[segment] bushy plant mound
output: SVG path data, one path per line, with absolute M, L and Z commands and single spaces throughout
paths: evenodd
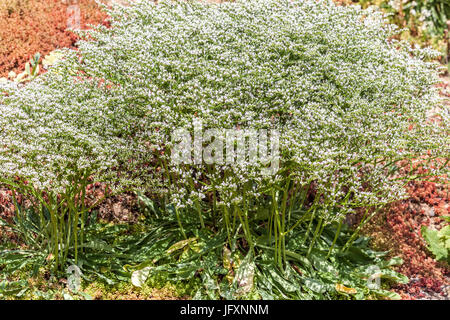
M 154 3 L 140 0 L 130 7 L 118 7 L 109 13 L 112 17 L 112 28 L 101 27 L 83 33 L 87 40 L 80 42 L 78 52 L 67 50 L 65 59 L 43 76 L 21 89 L 8 92 L 0 107 L 0 174 L 9 177 L 22 177 L 39 189 L 62 190 L 78 176 L 93 175 L 96 180 L 105 181 L 118 188 L 141 188 L 176 214 L 196 212 L 203 227 L 209 223 L 225 229 L 232 249 L 236 243 L 251 250 L 257 246 L 274 247 L 275 262 L 281 267 L 292 257 L 285 249 L 308 247 L 304 254 L 309 255 L 316 242 L 333 247 L 336 240 L 328 242 L 320 234 L 331 222 L 338 221 L 339 229 L 346 214 L 360 208 L 378 207 L 402 196 L 404 179 L 412 178 L 396 176 L 398 160 L 416 158 L 428 152 L 430 158 L 448 156 L 448 137 L 444 132 L 449 116 L 443 111 L 441 125 L 426 123 L 426 111 L 440 102 L 432 85 L 438 81 L 435 65 L 423 60 L 434 53 L 429 50 L 415 49 L 390 39 L 397 29 L 387 24 L 381 13 L 350 7 L 335 6 L 331 1 L 299 1 L 253 0 L 216 5 L 186 1 Z M 204 129 L 274 129 L 280 133 L 280 164 L 277 173 L 269 176 L 262 174 L 263 163 L 171 165 L 172 135 L 175 129 L 186 128 L 193 133 L 193 121 L 201 121 Z M 303 228 L 303 240 L 287 243 L 295 228 Z
M 112 11 L 112 29 L 101 27 L 86 33 L 96 41 L 80 42 L 80 52 L 68 51 L 66 60 L 44 77 L 3 99 L 1 125 L 2 129 L 1 172 L 5 175 L 26 177 L 41 187 L 63 182 L 75 168 L 95 168 L 98 180 L 123 165 L 145 170 L 149 178 L 159 178 L 153 168 L 147 169 L 161 153 L 151 151 L 167 144 L 174 129 L 192 125 L 194 118 L 201 119 L 205 128 L 276 128 L 281 134 L 282 171 L 288 171 L 301 185 L 314 180 L 318 188 L 335 200 L 344 197 L 342 186 L 353 192 L 355 203 L 366 203 L 385 195 L 397 193 L 397 183 L 388 179 L 384 171 L 392 160 L 419 155 L 430 149 L 433 154 L 445 152 L 447 139 L 438 128 L 425 124 L 425 112 L 437 103 L 437 94 L 429 87 L 438 80 L 431 63 L 423 62 L 424 50 L 410 50 L 396 42 L 388 40 L 396 28 L 385 24 L 381 14 L 352 7 L 338 7 L 328 2 L 250 1 L 215 5 L 164 2 L 156 6 L 146 1 L 138 1 L 135 6 Z M 143 184 L 143 175 L 128 172 L 114 178 L 124 185 Z M 248 172 L 243 171 L 235 182 L 242 182 Z M 362 189 L 369 181 L 372 187 Z

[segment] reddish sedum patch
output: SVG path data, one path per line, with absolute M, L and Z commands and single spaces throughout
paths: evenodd
M 448 265 L 436 261 L 428 250 L 426 242 L 421 235 L 420 230 L 423 225 L 438 229 L 440 229 L 444 223 L 440 216 L 450 215 L 450 208 L 449 189 L 444 176 L 439 180 L 445 184 L 428 181 L 412 181 L 407 186 L 407 190 L 410 197 L 405 200 L 394 203 L 387 211 L 374 218 L 365 229 L 365 233 L 373 236 L 373 247 L 384 250 L 391 250 L 391 255 L 400 255 L 405 263 L 396 267 L 396 271 L 400 272 L 409 277 L 411 281 L 405 285 L 396 285 L 393 289 L 406 299 L 424 298 L 427 293 L 439 294 L 443 296 L 448 294 L 442 289 L 450 284 L 449 280 L 450 272 Z M 422 168 L 416 168 L 418 174 L 425 174 L 426 170 Z
M 12 192 L 9 190 L 2 188 L 0 188 L 0 218 L 9 218 L 13 216 L 14 212 L 14 206 L 12 198 Z
M 78 39 L 73 33 L 66 30 L 70 13 L 67 9 L 74 1 L 48 0 L 0 0 L 0 77 L 6 77 L 11 70 L 17 73 L 23 72 L 25 63 L 38 51 L 43 56 L 56 49 L 64 47 L 72 47 Z M 105 23 L 106 15 L 100 9 L 94 0 L 78 0 L 77 3 L 80 9 L 80 22 L 82 28 L 87 28 L 87 24 L 96 24 Z

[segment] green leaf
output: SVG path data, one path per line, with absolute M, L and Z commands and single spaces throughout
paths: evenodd
M 249 252 L 246 257 L 242 261 L 237 271 L 233 282 L 237 285 L 238 289 L 236 292 L 237 295 L 240 296 L 250 292 L 252 290 L 254 283 L 254 278 L 256 266 L 253 260 L 253 255 Z
M 298 286 L 291 282 L 287 280 L 281 275 L 279 273 L 275 268 L 274 265 L 270 265 L 270 268 L 266 271 L 268 271 L 273 280 L 273 284 L 287 292 L 294 292 L 298 290 Z
M 188 239 L 182 240 L 172 245 L 167 251 L 168 255 L 169 254 L 175 253 L 174 252 L 182 249 L 192 243 L 196 242 L 198 239 L 197 237 L 193 237 Z
M 450 238 L 450 225 L 446 225 L 448 226 L 443 227 L 438 233 L 439 238 L 442 239 L 443 237 Z
M 380 296 L 388 298 L 392 300 L 401 300 L 401 296 L 399 294 L 392 291 L 391 291 L 380 289 L 376 290 L 373 290 L 374 293 Z
M 196 263 L 190 263 L 188 264 L 180 264 L 176 265 L 175 270 L 176 270 L 174 279 L 175 281 L 182 280 L 192 279 L 197 271 L 201 268 L 200 264 Z
M 421 230 L 421 234 L 428 244 L 428 247 L 430 251 L 434 254 L 437 260 L 440 260 L 447 259 L 449 249 L 445 247 L 445 240 L 441 242 L 438 231 L 430 229 L 425 226 L 422 226 Z
M 409 281 L 408 277 L 395 271 L 391 269 L 383 269 L 381 272 L 381 278 L 389 279 L 402 284 L 407 284 Z
M 318 271 L 326 273 L 330 273 L 334 275 L 338 275 L 338 270 L 329 262 L 325 259 L 325 257 L 313 254 L 312 253 L 311 258 L 313 265 Z
M 304 281 L 304 283 L 306 287 L 314 292 L 318 293 L 322 293 L 325 292 L 326 288 L 326 286 L 321 282 L 315 279 L 310 278 L 306 278 Z
M 404 261 L 403 260 L 400 256 L 396 256 L 387 261 L 383 261 L 377 265 L 381 268 L 386 268 L 390 266 L 401 265 L 402 265 Z
M 144 205 L 145 209 L 151 212 L 155 213 L 157 212 L 155 206 L 154 202 L 143 194 L 142 192 L 138 191 L 137 192 L 138 200 Z

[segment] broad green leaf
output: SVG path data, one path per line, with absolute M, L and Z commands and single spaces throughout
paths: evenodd
M 401 300 L 401 296 L 399 294 L 392 291 L 385 290 L 381 289 L 377 289 L 379 290 L 374 290 L 372 291 L 380 296 L 388 298 L 392 300 Z
M 330 273 L 334 275 L 338 275 L 338 270 L 329 262 L 325 259 L 325 257 L 314 254 L 310 256 L 313 263 L 313 265 L 318 271 L 326 273 Z
M 234 281 L 237 285 L 238 288 L 236 292 L 237 295 L 240 296 L 250 292 L 252 289 L 254 284 L 254 280 L 255 270 L 256 266 L 253 260 L 253 255 L 249 252 L 246 257 L 243 259 L 236 272 L 236 275 Z
M 326 286 L 321 282 L 315 279 L 310 278 L 306 278 L 304 281 L 305 286 L 314 292 L 318 293 L 322 293 L 325 292 L 326 288 Z
M 439 237 L 441 238 L 443 237 L 450 238 L 450 225 L 448 225 L 444 227 L 438 232 Z
M 421 230 L 421 234 L 428 244 L 428 247 L 430 251 L 434 254 L 437 260 L 440 260 L 447 259 L 449 248 L 448 250 L 445 246 L 445 242 L 441 241 L 438 231 L 430 229 L 425 226 L 422 226 Z
M 395 271 L 391 269 L 383 269 L 381 272 L 381 278 L 389 279 L 397 282 L 403 284 L 407 284 L 409 281 L 408 277 Z
M 168 254 L 171 254 L 176 251 L 179 250 L 183 249 L 183 248 L 191 243 L 195 242 L 199 239 L 197 237 L 193 237 L 188 239 L 182 240 L 180 241 L 171 246 L 167 251 Z

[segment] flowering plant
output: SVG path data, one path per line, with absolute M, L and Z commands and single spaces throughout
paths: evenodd
M 67 187 L 78 173 L 92 172 L 96 180 L 108 182 L 118 190 L 140 188 L 153 195 L 166 205 L 172 205 L 176 213 L 195 211 L 204 227 L 203 215 L 218 216 L 230 235 L 242 228 L 248 244 L 253 248 L 255 238 L 250 221 L 261 219 L 267 220 L 269 236 L 275 235 L 278 262 L 287 260 L 282 254 L 287 235 L 302 222 L 308 224 L 307 240 L 312 235 L 310 251 L 324 226 L 336 220 L 341 225 L 346 215 L 356 209 L 377 207 L 404 196 L 403 183 L 417 176 L 399 177 L 396 173 L 398 160 L 413 159 L 427 153 L 431 159 L 448 157 L 448 111 L 442 107 L 439 124 L 426 121 L 426 111 L 441 103 L 432 85 L 439 81 L 436 65 L 425 59 L 437 54 L 429 49 L 413 49 L 406 43 L 389 39 L 398 29 L 386 22 L 384 15 L 373 9 L 335 6 L 331 1 L 253 0 L 219 4 L 162 1 L 157 4 L 138 0 L 130 7 L 118 6 L 108 12 L 111 16 L 111 28 L 101 27 L 79 33 L 86 40 L 78 42 L 79 51 L 66 49 L 64 58 L 43 75 L 20 89 L 5 88 L 8 94 L 0 99 L 0 176 L 25 178 L 37 188 L 60 191 Z M 279 130 L 280 136 L 280 166 L 275 175 L 262 175 L 257 165 L 170 164 L 170 157 L 173 144 L 170 138 L 175 128 L 194 130 L 192 123 L 199 120 L 207 127 L 220 130 L 242 128 Z M 429 172 L 434 176 L 443 170 L 438 166 Z M 311 222 L 318 220 L 318 224 L 310 234 Z

